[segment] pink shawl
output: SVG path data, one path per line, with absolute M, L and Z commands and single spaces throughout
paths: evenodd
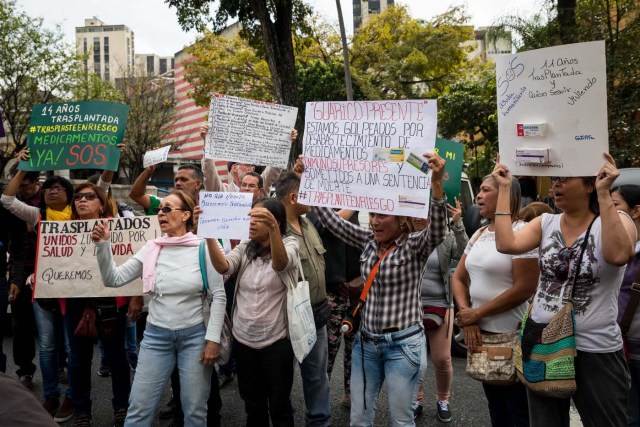
M 162 236 L 147 243 L 143 259 L 143 273 L 142 277 L 143 281 L 143 293 L 149 293 L 154 292 L 156 279 L 156 263 L 162 246 L 199 246 L 201 239 L 192 233 L 189 232 L 180 237 L 168 237 Z

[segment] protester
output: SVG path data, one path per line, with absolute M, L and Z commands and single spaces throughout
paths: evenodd
M 251 171 L 244 174 L 242 178 L 240 188 L 240 192 L 249 192 L 253 193 L 253 201 L 266 196 L 264 186 L 264 182 L 263 177 L 255 172 Z
M 423 331 L 420 298 L 419 300 L 420 277 L 428 256 L 442 242 L 446 230 L 442 180 L 445 161 L 436 154 L 424 154 L 432 173 L 432 192 L 429 228 L 419 233 L 409 233 L 408 217 L 374 213 L 369 213 L 370 229 L 363 228 L 344 220 L 330 208 L 313 208 L 328 230 L 346 243 L 362 249 L 361 274 L 365 281 L 379 258 L 386 255 L 385 260 L 381 262 L 371 291 L 368 295 L 361 314 L 361 326 L 353 347 L 351 386 L 352 390 L 351 411 L 351 425 L 373 425 L 376 402 L 383 381 L 387 382 L 388 401 L 392 423 L 399 425 L 414 425 L 412 401 L 415 386 L 426 366 L 426 340 Z M 300 158 L 294 169 L 300 171 L 305 169 Z
M 545 213 L 555 213 L 553 209 L 547 204 L 542 202 L 531 202 L 525 206 L 519 211 L 517 219 L 525 222 L 529 222 L 535 218 Z
M 285 209 L 279 201 L 272 199 L 260 199 L 253 204 L 250 216 L 249 240 L 242 242 L 225 256 L 215 239 L 207 239 L 211 260 L 218 273 L 228 275 L 237 274 L 232 320 L 234 343 L 236 354 L 239 393 L 245 404 L 246 426 L 268 426 L 270 421 L 275 426 L 294 426 L 293 411 L 290 399 L 293 380 L 294 354 L 288 335 L 287 310 L 287 288 L 297 285 L 299 260 L 298 241 L 295 237 L 285 237 L 287 222 Z
M 462 221 L 462 209 L 459 201 L 455 198 L 455 206 L 448 204 L 447 208 L 451 218 L 451 223 L 443 242 L 429 255 L 422 274 L 421 299 L 424 325 L 430 349 L 431 360 L 435 367 L 436 389 L 436 408 L 438 419 L 442 422 L 450 422 L 452 418 L 449 402 L 453 375 L 451 360 L 451 342 L 453 330 L 453 296 L 451 291 L 450 270 L 451 261 L 460 259 L 469 240 Z M 418 382 L 418 388 L 414 408 L 414 413 L 417 417 L 422 413 L 424 404 L 423 377 Z M 429 219 L 417 218 L 411 218 L 414 231 L 419 232 L 427 228 L 429 223 Z
M 181 399 L 185 426 L 203 426 L 207 424 L 207 401 L 203 396 L 209 396 L 213 366 L 219 355 L 219 345 L 224 313 L 225 300 L 221 277 L 206 263 L 209 290 L 213 295 L 209 323 L 205 326 L 202 308 L 202 295 L 204 290 L 203 273 L 200 268 L 199 239 L 191 231 L 195 227 L 193 213 L 196 202 L 184 191 L 176 190 L 160 202 L 157 210 L 160 226 L 163 236 L 148 243 L 121 266 L 117 268 L 112 259 L 108 227 L 98 223 L 91 236 L 96 244 L 98 261 L 105 286 L 121 286 L 143 276 L 143 292 L 151 294 L 147 324 L 142 342 L 125 425 L 130 426 L 150 426 L 166 382 L 177 365 L 181 386 Z
M 316 343 L 300 365 L 301 374 L 306 408 L 305 421 L 307 426 L 328 426 L 330 417 L 330 388 L 327 370 L 328 360 L 327 323 L 331 316 L 331 310 L 327 298 L 325 278 L 325 262 L 324 255 L 326 251 L 318 234 L 312 223 L 302 215 L 310 213 L 311 207 L 298 203 L 298 193 L 300 185 L 300 178 L 293 172 L 282 172 L 276 183 L 276 197 L 285 207 L 287 223 L 286 237 L 294 237 L 298 240 L 300 261 L 305 280 L 309 282 L 310 301 L 312 306 L 317 338 Z
M 9 235 L 7 226 L 0 228 L 0 331 L 5 331 L 5 325 L 4 323 L 8 316 L 6 316 L 8 301 L 8 287 L 9 285 L 7 281 L 7 249 L 9 245 Z M 6 363 L 7 359 L 4 353 L 4 348 L 3 344 L 4 340 L 2 335 L 0 338 L 0 372 L 4 374 L 6 371 Z M 0 220 L 3 224 L 7 224 L 11 215 L 0 204 Z
M 637 309 L 639 300 L 634 294 L 640 291 L 633 288 L 634 282 L 640 282 L 637 277 L 640 272 L 640 240 L 635 241 L 635 256 L 627 265 L 623 278 L 618 299 L 618 314 L 617 321 L 620 326 L 622 335 L 624 341 L 631 378 L 631 386 L 627 409 L 628 427 L 640 427 L 640 314 Z M 611 195 L 614 206 L 620 211 L 624 212 L 631 217 L 636 227 L 637 236 L 640 236 L 640 185 L 622 185 L 611 190 Z
M 471 352 L 482 345 L 482 334 L 494 334 L 507 333 L 516 331 L 527 307 L 527 300 L 533 295 L 538 277 L 537 251 L 532 251 L 520 256 L 512 256 L 499 253 L 495 243 L 495 219 L 501 216 L 509 219 L 509 223 L 516 230 L 521 229 L 526 223 L 516 220 L 520 203 L 520 190 L 518 182 L 515 178 L 511 190 L 511 204 L 502 209 L 496 210 L 498 198 L 498 183 L 494 177 L 490 175 L 483 179 L 476 201 L 480 208 L 479 214 L 487 219 L 489 224 L 479 229 L 471 238 L 458 264 L 452 279 L 452 288 L 454 297 L 459 309 L 457 319 L 459 326 L 463 327 L 465 343 Z M 529 426 L 529 418 L 526 391 L 521 383 L 517 382 L 512 385 L 496 385 L 483 383 L 483 389 L 487 399 L 492 426 Z
M 499 252 L 515 254 L 526 252 L 538 247 L 540 251 L 540 276 L 529 319 L 538 324 L 547 324 L 570 297 L 573 302 L 577 356 L 574 360 L 577 391 L 572 397 L 584 426 L 624 426 L 627 422 L 626 413 L 630 380 L 629 373 L 624 357 L 622 337 L 616 319 L 618 312 L 617 301 L 626 263 L 633 258 L 636 239 L 636 227 L 626 213 L 617 211 L 609 191 L 619 172 L 612 157 L 605 152 L 605 163 L 595 177 L 552 177 L 555 205 L 564 212 L 556 215 L 545 214 L 531 221 L 519 231 L 514 232 L 505 219 L 496 218 L 496 242 Z M 569 426 L 569 398 L 564 399 L 544 397 L 528 390 L 531 426 Z M 514 199 L 510 197 L 511 177 L 508 167 L 498 162 L 492 174 L 499 187 L 498 210 L 503 211 Z M 527 339 L 540 340 L 533 333 L 527 333 Z

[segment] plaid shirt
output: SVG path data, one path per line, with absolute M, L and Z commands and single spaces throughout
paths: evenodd
M 431 253 L 444 239 L 446 232 L 446 211 L 444 199 L 435 199 L 431 198 L 429 227 L 421 232 L 399 238 L 396 242 L 397 246 L 382 261 L 372 286 L 367 296 L 362 312 L 362 325 L 366 331 L 376 334 L 381 334 L 383 329 L 395 327 L 401 330 L 422 322 L 422 315 L 420 295 L 421 275 L 428 257 Z M 370 230 L 345 221 L 329 208 L 314 208 L 326 228 L 346 243 L 362 250 L 360 261 L 361 276 L 365 281 L 378 259 L 378 251 L 379 247 Z

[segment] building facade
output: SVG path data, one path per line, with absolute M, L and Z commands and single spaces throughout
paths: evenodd
M 135 54 L 134 65 L 135 63 L 135 76 L 163 76 L 172 77 L 175 66 L 175 60 L 173 56 L 162 57 L 155 54 Z
M 353 0 L 353 24 L 354 32 L 362 25 L 367 22 L 371 15 L 379 14 L 385 11 L 390 6 L 394 5 L 394 0 Z

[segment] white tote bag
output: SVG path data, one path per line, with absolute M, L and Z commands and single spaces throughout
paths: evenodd
M 298 258 L 298 269 L 302 277 L 302 281 L 297 282 L 297 270 L 295 276 L 295 280 L 287 280 L 287 303 L 288 325 L 289 336 L 296 359 L 301 363 L 310 352 L 317 340 L 316 330 L 310 298 L 309 285 L 305 278 Z

